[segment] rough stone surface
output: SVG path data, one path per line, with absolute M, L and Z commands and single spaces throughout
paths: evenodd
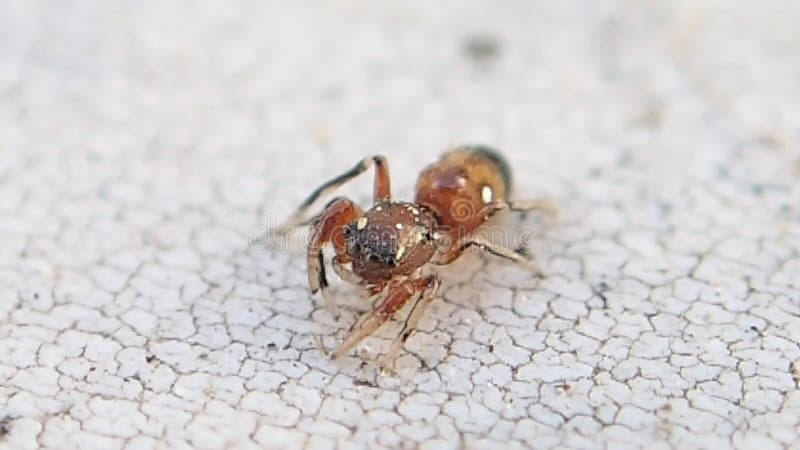
M 738 2 L 689 1 L 427 2 L 78 1 L 4 2 L 0 8 L 0 388 L 0 447 L 7 448 L 479 448 L 690 448 L 779 448 L 797 445 L 800 432 L 800 101 L 800 8 L 796 1 Z M 345 314 L 338 324 L 306 290 L 301 235 L 264 253 L 247 244 L 254 229 L 284 217 L 316 184 L 371 152 L 389 156 L 397 198 L 410 198 L 416 172 L 446 147 L 461 142 L 486 142 L 502 148 L 514 165 L 517 197 L 552 197 L 562 208 L 558 223 L 535 216 L 507 223 L 509 233 L 526 224 L 537 228 L 533 246 L 543 274 L 536 276 L 493 258 L 470 256 L 443 270 L 443 291 L 398 360 L 396 374 L 379 374 L 375 361 L 398 329 L 395 323 L 340 362 L 325 356 L 366 305 L 350 286 L 334 285 Z M 370 184 L 362 179 L 342 192 L 365 202 Z

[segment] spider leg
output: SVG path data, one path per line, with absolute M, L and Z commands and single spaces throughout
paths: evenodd
M 340 255 L 336 255 L 332 260 L 332 267 L 335 273 L 343 280 L 349 283 L 354 284 L 361 284 L 363 281 L 363 279 L 352 271 L 352 270 L 345 267 Z
M 379 306 L 364 314 L 356 323 L 350 333 L 334 352 L 334 358 L 342 356 L 359 343 L 365 338 L 373 334 L 382 326 L 413 297 L 429 287 L 432 281 L 430 277 L 413 279 L 404 281 L 391 287 L 388 292 L 386 297 Z
M 391 288 L 391 285 L 389 282 L 387 282 L 376 284 L 365 286 L 362 290 L 360 296 L 375 306 L 375 300 L 382 295 L 386 291 L 387 287 Z
M 330 204 L 317 220 L 307 251 L 307 267 L 309 288 L 312 294 L 321 290 L 326 306 L 334 316 L 338 318 L 338 309 L 328 291 L 328 283 L 326 275 L 323 254 L 323 248 L 326 243 L 332 243 L 336 251 L 337 257 L 341 261 L 347 254 L 344 230 L 346 225 L 361 215 L 361 209 L 348 199 L 341 199 Z
M 538 272 L 538 267 L 535 262 L 529 259 L 521 253 L 498 244 L 493 243 L 482 236 L 476 235 L 470 235 L 449 248 L 435 263 L 438 264 L 447 264 L 462 255 L 465 251 L 471 247 L 475 247 L 492 254 L 514 262 L 519 264 L 534 272 Z
M 507 201 L 506 200 L 496 201 L 496 211 L 507 210 L 522 213 L 539 210 L 545 212 L 554 220 L 558 220 L 559 216 L 559 209 L 557 205 L 550 200 L 541 198 L 530 199 Z
M 397 355 L 405 343 L 416 329 L 428 306 L 435 297 L 435 295 L 440 285 L 440 281 L 437 276 L 432 275 L 421 279 L 425 280 L 426 284 L 420 287 L 421 293 L 414 304 L 407 318 L 399 335 L 393 341 L 389 350 L 381 359 L 381 366 L 386 370 L 391 368 Z
M 312 205 L 322 196 L 331 192 L 368 170 L 370 167 L 375 166 L 375 174 L 373 190 L 373 195 L 374 201 L 387 201 L 391 198 L 389 169 L 385 158 L 380 155 L 375 155 L 363 159 L 347 171 L 327 181 L 316 189 L 302 202 L 298 208 L 283 224 L 279 229 L 286 229 L 294 226 L 309 225 L 309 220 L 303 218 Z

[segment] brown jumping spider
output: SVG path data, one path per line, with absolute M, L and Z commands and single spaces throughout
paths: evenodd
M 362 286 L 367 297 L 379 298 L 372 310 L 360 318 L 334 353 L 334 357 L 343 355 L 365 338 L 375 332 L 413 298 L 412 306 L 401 332 L 393 342 L 383 361 L 384 367 L 390 366 L 405 342 L 413 332 L 441 283 L 436 274 L 423 274 L 422 269 L 427 263 L 450 264 L 472 246 L 535 270 L 535 264 L 519 252 L 493 243 L 477 234 L 476 230 L 498 212 L 506 210 L 525 212 L 536 209 L 554 210 L 549 202 L 541 200 L 517 202 L 507 200 L 512 183 L 509 164 L 494 150 L 484 146 L 462 146 L 446 153 L 439 160 L 424 169 L 417 180 L 415 202 L 398 202 L 391 199 L 389 168 L 384 157 L 374 156 L 363 159 L 350 170 L 326 182 L 308 196 L 284 226 L 285 231 L 297 225 L 312 225 L 312 232 L 307 254 L 308 280 L 311 294 L 321 291 L 326 305 L 336 317 L 337 307 L 329 294 L 322 249 L 327 244 L 331 244 L 335 252 L 332 262 L 333 269 L 342 280 Z M 375 166 L 373 206 L 365 212 L 349 199 L 341 197 L 333 199 L 319 215 L 304 220 L 307 211 L 318 198 Z

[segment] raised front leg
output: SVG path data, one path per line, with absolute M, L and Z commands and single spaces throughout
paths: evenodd
M 323 258 L 323 248 L 326 243 L 333 243 L 339 262 L 345 262 L 347 253 L 344 229 L 346 225 L 361 216 L 362 212 L 359 207 L 349 200 L 345 199 L 340 199 L 330 204 L 318 218 L 307 251 L 307 267 L 309 288 L 312 294 L 321 290 L 327 308 L 338 318 L 337 308 L 327 289 L 328 285 Z
M 435 276 L 429 276 L 404 281 L 392 286 L 389 290 L 385 299 L 380 305 L 364 315 L 356 323 L 353 329 L 334 353 L 334 357 L 342 356 L 364 339 L 377 331 L 383 325 L 412 298 L 421 294 L 421 299 L 416 302 L 401 333 L 399 343 L 393 343 L 390 353 L 396 354 L 404 341 L 410 336 L 419 320 L 423 311 L 432 298 L 439 283 Z M 392 360 L 395 355 L 391 355 Z
M 391 197 L 390 178 L 388 166 L 385 158 L 380 155 L 377 155 L 365 158 L 357 163 L 354 167 L 338 176 L 328 180 L 311 193 L 301 204 L 298 208 L 286 221 L 281 227 L 284 230 L 292 226 L 303 225 L 307 224 L 308 220 L 304 218 L 309 208 L 322 196 L 329 193 L 363 173 L 374 165 L 375 167 L 375 174 L 373 190 L 373 198 L 375 202 L 380 201 L 388 201 Z

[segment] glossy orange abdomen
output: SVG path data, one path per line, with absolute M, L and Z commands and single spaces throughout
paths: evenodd
M 426 167 L 419 176 L 416 187 L 416 202 L 432 209 L 437 216 L 440 234 L 447 233 L 454 242 L 468 235 L 487 220 L 492 211 L 491 205 L 498 200 L 507 200 L 511 185 L 511 175 L 509 166 L 495 150 L 482 146 L 464 146 L 446 153 L 436 162 Z

